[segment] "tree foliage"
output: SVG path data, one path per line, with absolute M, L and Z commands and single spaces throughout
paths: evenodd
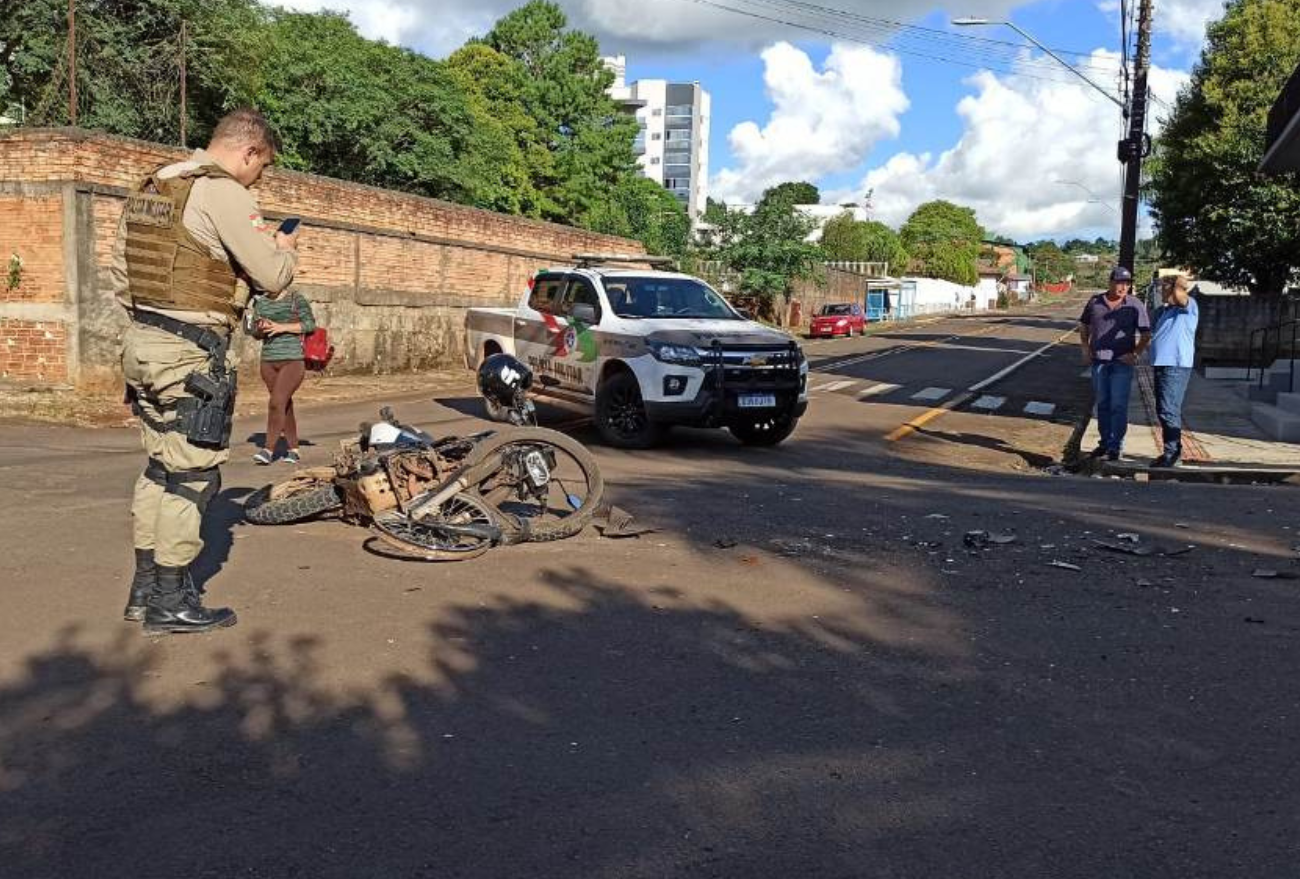
M 264 27 L 269 13 L 254 0 L 83 0 L 77 4 L 77 57 L 78 125 L 128 136 L 175 143 L 179 136 L 179 82 L 181 21 L 187 23 L 187 103 L 194 140 L 203 139 L 224 109 L 253 100 L 265 52 Z M 49 126 L 70 124 L 67 51 L 67 0 L 0 0 L 0 80 L 8 79 L 8 101 L 25 106 L 28 124 Z
M 964 285 L 973 285 L 978 281 L 977 262 L 984 234 L 973 209 L 959 206 L 945 200 L 936 200 L 920 205 L 899 231 L 903 245 L 911 256 L 916 270 L 926 277 L 940 278 Z
M 1278 293 L 1297 276 L 1300 248 L 1300 175 L 1265 176 L 1257 170 L 1263 151 L 1267 115 L 1288 76 L 1300 61 L 1300 0 L 1234 0 L 1227 5 L 1223 19 L 1209 26 L 1205 46 L 1187 87 L 1178 96 L 1149 168 L 1151 201 L 1161 244 L 1169 257 L 1219 281 L 1248 286 L 1255 293 Z
M 1037 280 L 1046 283 L 1058 283 L 1068 279 L 1075 273 L 1075 259 L 1053 241 L 1046 240 L 1027 245 L 1026 251 L 1034 262 Z
M 820 190 L 814 184 L 804 181 L 798 182 L 785 182 L 766 190 L 761 199 L 768 202 L 779 202 L 789 205 L 814 205 L 819 204 L 821 199 Z
M 728 211 L 717 202 L 707 217 L 713 229 L 705 235 L 705 255 L 721 262 L 739 279 L 741 294 L 757 297 L 764 306 L 763 311 L 770 315 L 778 298 L 788 299 L 797 280 L 816 276 L 823 257 L 821 249 L 807 240 L 815 227 L 815 222 L 795 209 L 796 201 L 791 198 L 794 187 L 784 184 L 766 191 L 752 212 Z
M 890 272 L 899 273 L 907 269 L 908 255 L 897 233 L 880 221 L 857 221 L 851 212 L 846 211 L 826 222 L 823 228 L 821 244 L 826 259 L 887 263 Z
M 665 191 L 643 183 L 632 147 L 638 124 L 606 95 L 613 75 L 603 67 L 595 38 L 572 30 L 557 4 L 535 0 L 506 15 L 484 36 L 440 61 L 360 36 L 346 17 L 335 13 L 294 13 L 249 0 L 79 0 L 77 5 L 79 125 L 119 134 L 175 144 L 179 136 L 180 23 L 188 25 L 187 75 L 190 142 L 201 143 L 224 112 L 244 104 L 261 108 L 283 138 L 283 163 L 300 170 L 447 199 L 484 208 L 637 237 L 650 249 L 673 253 L 684 249 L 688 222 L 682 206 Z M 0 86 L 0 97 L 25 106 L 29 125 L 67 125 L 66 0 L 0 0 Z

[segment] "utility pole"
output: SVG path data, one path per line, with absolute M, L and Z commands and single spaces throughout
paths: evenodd
M 182 19 L 180 34 L 180 143 L 183 149 L 187 146 L 186 62 L 187 23 Z
M 76 59 L 77 61 L 75 22 L 75 0 L 68 0 L 68 40 L 67 47 L 69 78 L 69 111 L 70 125 L 76 127 L 78 123 L 77 110 L 77 80 Z
M 1148 97 L 1147 81 L 1149 65 L 1153 7 L 1153 0 L 1140 0 L 1135 77 L 1129 116 L 1129 131 L 1127 139 L 1119 142 L 1119 159 L 1127 165 L 1122 206 L 1122 221 L 1119 264 L 1133 271 L 1135 266 L 1135 252 L 1142 163 L 1148 142 L 1144 134 Z

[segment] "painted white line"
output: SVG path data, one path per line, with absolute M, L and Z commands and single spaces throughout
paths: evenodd
M 941 399 L 946 396 L 951 392 L 951 388 L 933 387 L 928 387 L 921 391 L 912 395 L 911 399 L 923 401 L 936 401 Z
M 1024 409 L 1025 414 L 1044 416 L 1052 416 L 1057 404 L 1033 401 L 1027 404 Z
M 866 399 L 875 396 L 885 395 L 899 389 L 901 385 L 882 382 L 866 389 L 858 394 L 858 399 Z
M 859 382 L 848 380 L 841 380 L 823 386 L 819 389 L 829 393 L 830 392 L 835 392 L 855 385 Z
M 1007 398 L 998 396 L 984 395 L 977 399 L 971 404 L 971 408 L 985 410 L 992 412 L 997 410 L 1005 404 Z
M 1018 370 L 1021 366 L 1038 357 L 1054 346 L 1070 336 L 1076 334 L 1076 330 L 1069 330 L 1056 339 L 1046 344 L 990 377 L 968 388 L 971 393 L 978 393 L 987 387 Z

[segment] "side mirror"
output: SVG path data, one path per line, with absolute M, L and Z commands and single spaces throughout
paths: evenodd
M 598 310 L 595 306 L 585 303 L 574 303 L 570 308 L 570 317 L 575 320 L 590 325 L 594 325 L 599 323 L 600 316 Z
M 749 320 L 754 320 L 755 318 L 754 314 L 752 310 L 747 308 L 736 308 L 740 315 Z

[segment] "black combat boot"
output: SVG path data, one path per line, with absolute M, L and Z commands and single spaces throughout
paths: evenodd
M 157 566 L 157 586 L 149 602 L 144 622 L 145 634 L 158 634 L 203 632 L 222 627 L 232 626 L 238 621 L 234 611 L 228 608 L 207 609 L 202 605 L 201 597 L 185 567 Z
M 145 619 L 147 604 L 155 589 L 157 572 L 153 550 L 136 548 L 135 553 L 136 567 L 123 617 L 128 622 L 139 622 Z

